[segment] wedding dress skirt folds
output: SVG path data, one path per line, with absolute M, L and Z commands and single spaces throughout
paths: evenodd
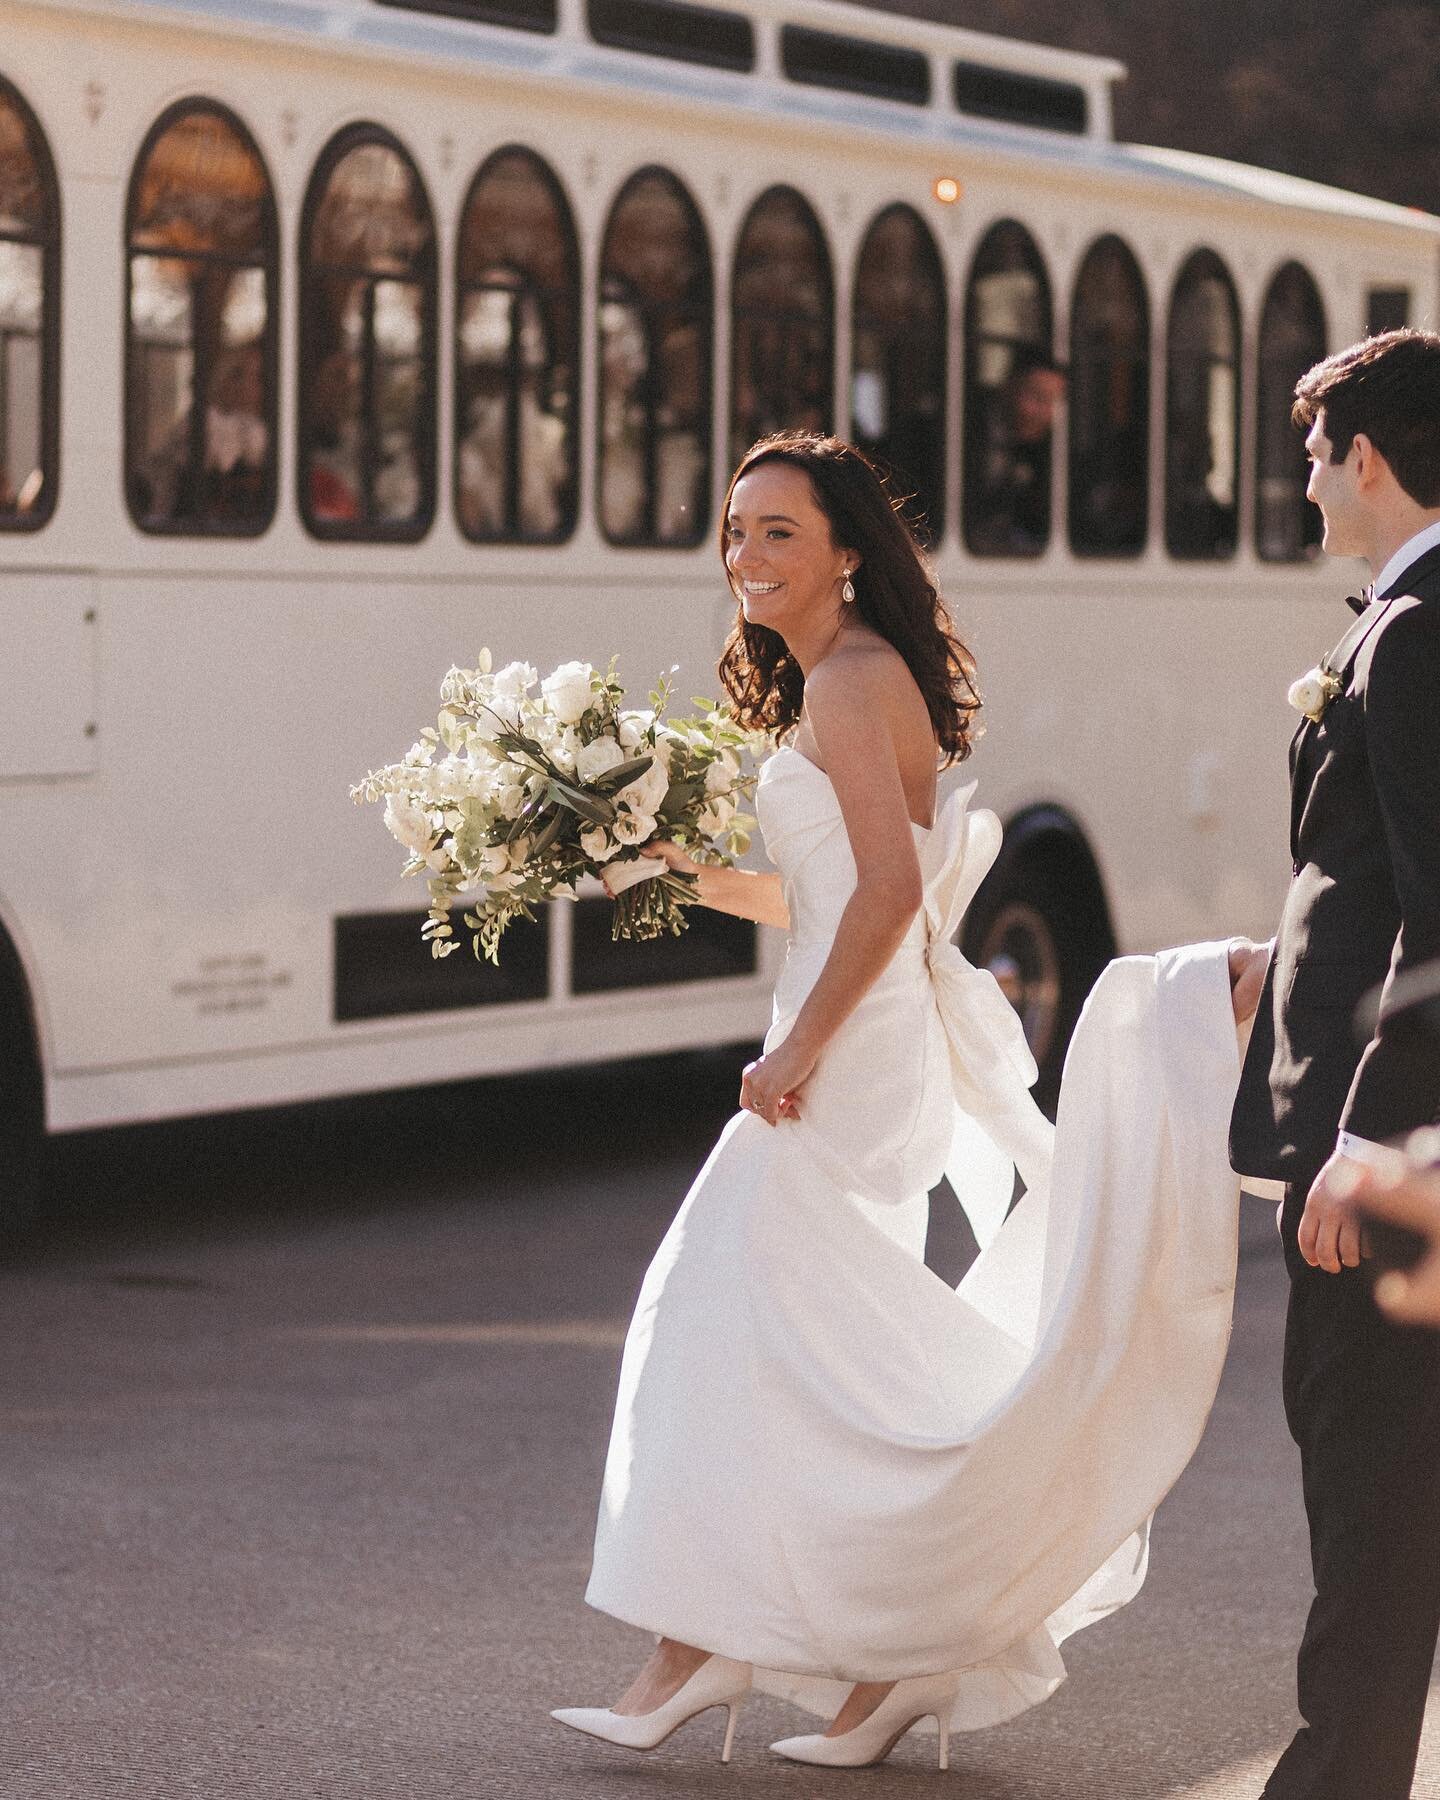
M 1149 1518 L 1194 1451 L 1213 1400 L 1230 1333 L 1239 1192 L 1225 1149 L 1238 1063 L 1223 945 L 1113 962 L 1094 989 L 1071 1044 L 1054 1133 L 1028 1093 L 1036 1072 L 1018 1022 L 990 974 L 968 965 L 952 939 L 1000 844 L 999 823 L 963 790 L 951 796 L 930 832 L 916 826 L 925 903 L 896 956 L 825 1050 L 804 1092 L 803 1117 L 774 1126 L 743 1112 L 727 1124 L 647 1271 L 625 1347 L 587 1600 L 640 1627 L 755 1665 L 756 1685 L 826 1713 L 852 1683 L 963 1670 L 950 1723 L 959 1730 L 995 1724 L 1048 1696 L 1065 1677 L 1059 1644 L 1135 1596 L 1145 1576 Z M 783 1039 L 824 962 L 857 877 L 838 804 L 825 773 L 788 746 L 766 762 L 756 802 L 768 851 L 782 874 L 792 927 L 767 1047 Z M 945 1175 L 971 1220 L 982 1251 L 956 1291 L 923 1265 L 929 1191 Z M 1027 1192 L 1007 1218 L 1017 1166 Z

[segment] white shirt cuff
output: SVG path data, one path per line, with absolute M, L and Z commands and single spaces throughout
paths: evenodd
M 1357 1162 L 1371 1166 L 1382 1166 L 1394 1161 L 1397 1153 L 1394 1149 L 1352 1133 L 1340 1131 L 1337 1142 L 1337 1150 L 1339 1154 Z

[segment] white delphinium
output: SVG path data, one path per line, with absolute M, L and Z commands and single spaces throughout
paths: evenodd
M 435 836 L 437 827 L 428 808 L 413 796 L 402 792 L 392 792 L 387 797 L 384 812 L 384 823 L 399 843 L 418 857 L 427 853 Z

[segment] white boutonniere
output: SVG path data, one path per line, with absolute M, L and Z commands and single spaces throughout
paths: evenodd
M 1342 691 L 1341 679 L 1322 662 L 1291 685 L 1288 694 L 1289 704 L 1313 722 L 1319 722 L 1328 706 Z

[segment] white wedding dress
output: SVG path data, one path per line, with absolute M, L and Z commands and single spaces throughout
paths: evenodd
M 965 906 L 999 849 L 999 821 L 969 808 L 969 788 L 952 796 L 930 832 L 915 826 L 926 901 L 896 956 L 825 1050 L 805 1090 L 803 1118 L 774 1126 L 743 1112 L 728 1123 L 648 1269 L 625 1348 L 587 1600 L 618 1619 L 754 1665 L 757 1685 L 823 1713 L 835 1710 L 851 1682 L 964 1670 L 950 1722 L 959 1730 L 994 1724 L 1048 1696 L 1064 1677 L 1061 1640 L 1134 1596 L 1144 1577 L 1149 1517 L 1193 1452 L 1212 1402 L 1230 1328 L 1239 1192 L 1226 1158 L 1226 1123 L 1239 1069 L 1223 945 L 1114 962 L 1097 985 L 1070 1048 L 1055 1138 L 1027 1091 L 1036 1074 L 1017 1021 L 990 975 L 967 964 L 952 941 Z M 825 772 L 788 746 L 765 763 L 756 800 L 767 849 L 782 873 L 791 927 L 768 1046 L 783 1038 L 824 962 L 856 875 L 841 812 Z M 957 1292 L 923 1265 L 927 1194 L 946 1173 L 983 1247 Z M 1029 1190 L 1007 1220 L 1014 1162 Z

